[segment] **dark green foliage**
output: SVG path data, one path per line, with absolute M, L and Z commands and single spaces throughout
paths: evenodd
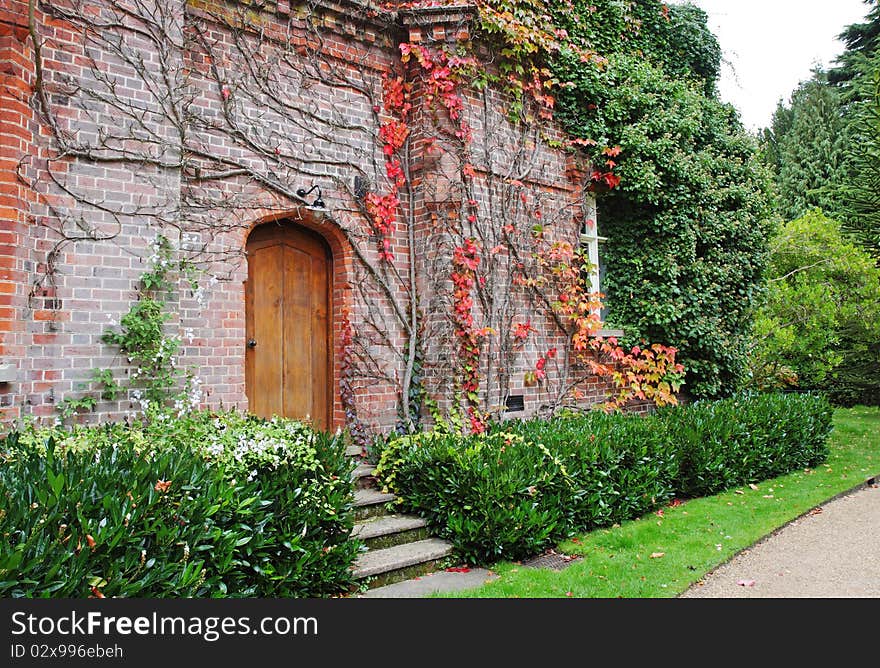
M 519 434 L 529 442 L 543 444 L 561 462 L 571 479 L 574 489 L 566 511 L 569 524 L 574 530 L 581 531 L 610 525 L 642 514 L 671 499 L 677 464 L 662 430 L 658 430 L 654 420 L 633 416 L 595 412 L 576 418 L 560 417 L 549 422 L 541 420 L 504 424 L 504 428 Z
M 603 72 L 582 67 L 571 75 L 579 88 L 559 99 L 560 114 L 568 126 L 602 141 L 607 137 L 621 144 L 620 187 L 606 195 L 599 204 L 599 229 L 608 239 L 603 248 L 607 277 L 603 286 L 612 323 L 622 325 L 629 341 L 649 340 L 675 346 L 685 367 L 689 391 L 699 397 L 729 394 L 739 385 L 744 367 L 749 317 L 759 291 L 766 254 L 768 173 L 755 161 L 755 142 L 744 133 L 732 108 L 707 97 L 686 82 L 670 79 L 649 64 L 628 56 L 614 57 Z M 590 91 L 596 110 L 585 107 L 585 91 Z
M 774 116 L 772 127 L 764 131 L 765 157 L 776 173 L 782 213 L 789 219 L 796 218 L 815 206 L 843 224 L 876 258 L 880 258 L 880 120 L 880 7 L 875 0 L 868 0 L 869 9 L 865 21 L 848 26 L 841 36 L 847 48 L 838 59 L 838 66 L 826 72 L 816 72 L 811 80 L 804 83 L 793 93 L 789 107 L 781 105 Z
M 549 3 L 548 8 L 554 19 L 554 25 L 564 28 L 575 42 L 586 45 L 603 55 L 628 53 L 647 60 L 673 78 L 696 79 L 707 94 L 711 94 L 720 72 L 721 50 L 717 39 L 708 28 L 706 12 L 692 4 L 668 5 L 658 0 L 642 0 L 633 3 L 581 0 L 573 3 Z
M 570 502 L 570 488 L 558 464 L 547 451 L 510 434 L 496 433 L 491 435 L 465 438 L 450 434 L 430 434 L 400 439 L 383 452 L 376 475 L 384 475 L 389 488 L 402 492 L 402 506 L 423 514 L 437 534 L 453 541 L 459 555 L 471 563 L 505 557 L 515 559 L 530 556 L 554 544 L 566 534 L 565 514 Z
M 880 264 L 880 51 L 868 62 L 870 75 L 863 78 L 859 87 L 864 93 L 864 100 L 853 106 L 853 119 L 851 132 L 853 136 L 851 161 L 854 175 L 841 191 L 847 203 L 844 221 L 846 227 L 874 257 Z
M 849 152 L 852 141 L 847 119 L 842 112 L 839 92 L 827 84 L 825 72 L 817 71 L 812 79 L 801 84 L 792 94 L 789 106 L 779 105 L 773 117 L 771 128 L 764 131 L 767 161 L 774 167 L 779 200 L 779 208 L 784 218 L 792 220 L 817 207 L 834 216 L 840 216 L 847 204 L 840 187 L 849 180 L 851 170 Z
M 376 474 L 401 497 L 403 506 L 427 518 L 433 530 L 452 541 L 461 556 L 475 563 L 505 558 L 517 559 L 532 555 L 554 544 L 560 537 L 633 518 L 662 505 L 675 496 L 692 496 L 712 493 L 733 485 L 762 479 L 822 462 L 828 454 L 825 443 L 831 427 L 831 408 L 825 399 L 804 395 L 752 395 L 664 410 L 648 417 L 593 412 L 546 421 L 511 422 L 496 426 L 488 437 L 431 433 L 397 439 L 385 445 Z
M 677 493 L 689 497 L 709 495 L 739 484 L 754 482 L 781 475 L 794 470 L 814 466 L 824 461 L 828 456 L 827 439 L 832 427 L 832 409 L 828 401 L 818 396 L 787 394 L 755 394 L 711 402 L 699 402 L 691 406 L 662 409 L 656 418 L 663 423 L 679 459 Z
M 350 538 L 352 514 L 351 462 L 340 439 L 283 421 L 274 423 L 228 414 L 217 416 L 202 414 L 181 419 L 169 418 L 145 425 L 109 425 L 11 433 L 0 448 L 0 498 L 0 597 L 85 597 L 98 592 L 108 597 L 316 597 L 339 593 L 351 583 L 349 567 L 357 553 L 358 544 Z
M 829 76 L 830 83 L 845 90 L 852 90 L 853 82 L 859 79 L 865 71 L 865 61 L 877 55 L 880 50 L 880 4 L 875 0 L 865 0 L 865 4 L 870 6 L 863 22 L 849 25 L 839 36 L 846 46 L 845 50 L 837 60 L 838 66 L 829 71 Z M 851 97 L 859 98 L 859 94 L 855 92 Z
M 525 77 L 530 72 L 547 71 L 555 100 L 554 116 L 577 145 L 588 146 L 594 168 L 592 185 L 600 192 L 598 230 L 609 239 L 601 251 L 606 267 L 604 286 L 609 324 L 624 328 L 626 344 L 641 343 L 641 339 L 676 347 L 687 372 L 687 391 L 701 398 L 735 392 L 743 376 L 750 312 L 760 287 L 769 227 L 771 177 L 757 158 L 758 143 L 744 131 L 734 108 L 717 100 L 716 85 L 722 50 L 707 24 L 707 13 L 692 4 L 668 4 L 660 1 L 568 0 L 564 2 L 489 0 L 483 6 L 485 37 L 497 40 L 501 71 Z M 617 176 L 621 187 L 613 188 Z

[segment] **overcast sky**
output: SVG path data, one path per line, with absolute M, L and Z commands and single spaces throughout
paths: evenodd
M 843 45 L 835 38 L 847 25 L 862 21 L 871 8 L 861 0 L 690 0 L 709 14 L 709 28 L 718 36 L 723 54 L 722 76 L 719 87 L 722 98 L 739 108 L 746 128 L 753 130 L 768 126 L 779 99 L 788 100 L 790 94 L 800 81 L 808 79 L 815 64 L 829 65 L 843 50 Z

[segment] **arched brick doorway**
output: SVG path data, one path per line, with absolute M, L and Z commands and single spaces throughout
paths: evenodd
M 246 390 L 250 412 L 263 417 L 280 416 L 309 420 L 316 428 L 330 429 L 333 420 L 332 381 L 333 375 L 331 315 L 333 311 L 332 299 L 333 257 L 329 246 L 322 237 L 308 229 L 290 222 L 262 224 L 254 229 L 247 240 L 248 276 L 245 288 L 246 312 L 246 351 L 245 362 Z

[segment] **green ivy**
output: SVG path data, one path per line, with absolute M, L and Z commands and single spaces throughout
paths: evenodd
M 706 12 L 692 5 L 668 5 L 658 0 L 572 0 L 551 3 L 540 0 L 488 0 L 482 7 L 484 36 L 496 41 L 503 72 L 523 77 L 526 90 L 536 71 L 555 97 L 555 115 L 569 135 L 588 147 L 598 173 L 613 170 L 621 186 L 600 195 L 598 229 L 609 239 L 602 250 L 607 269 L 604 287 L 610 322 L 625 329 L 628 344 L 647 339 L 679 348 L 679 360 L 686 366 L 688 390 L 699 398 L 733 393 L 744 379 L 751 312 L 761 290 L 769 232 L 771 178 L 758 159 L 757 142 L 745 132 L 734 108 L 717 100 L 716 84 L 722 55 L 717 39 L 708 28 Z
M 604 70 L 584 69 L 570 71 L 576 87 L 560 98 L 560 116 L 568 127 L 582 136 L 622 146 L 619 171 L 621 186 L 603 197 L 599 206 L 599 228 L 608 239 L 603 249 L 607 270 L 603 289 L 613 322 L 623 326 L 629 340 L 648 339 L 678 348 L 690 391 L 697 397 L 726 395 L 738 388 L 744 375 L 751 313 L 759 293 L 767 253 L 770 177 L 755 158 L 756 142 L 744 132 L 733 108 L 703 94 L 697 81 L 675 80 L 650 63 L 630 55 L 613 56 Z

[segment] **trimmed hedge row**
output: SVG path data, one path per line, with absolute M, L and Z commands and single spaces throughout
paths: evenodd
M 802 468 L 814 466 L 826 460 L 828 455 L 827 439 L 832 427 L 832 408 L 826 399 L 811 395 L 793 394 L 758 394 L 712 402 L 700 402 L 691 406 L 661 409 L 657 416 L 677 453 L 679 464 L 676 493 L 686 497 L 711 495 L 732 486 L 774 477 Z
M 319 597 L 341 592 L 351 584 L 350 566 L 360 547 L 350 536 L 353 524 L 351 462 L 341 438 L 312 431 L 300 423 L 287 420 L 267 421 L 234 413 L 198 413 L 180 419 L 159 413 L 146 423 L 27 430 L 8 434 L 0 448 L 0 597 Z
M 451 540 L 462 557 L 473 563 L 529 557 L 575 533 L 637 517 L 674 498 L 711 494 L 734 485 L 761 480 L 822 462 L 828 457 L 827 438 L 831 428 L 832 408 L 824 398 L 800 395 L 753 395 L 662 410 L 649 417 L 596 412 L 497 425 L 490 434 L 470 437 L 432 433 L 394 439 L 382 449 L 376 475 L 399 496 L 402 507 L 426 517 L 435 533 Z

